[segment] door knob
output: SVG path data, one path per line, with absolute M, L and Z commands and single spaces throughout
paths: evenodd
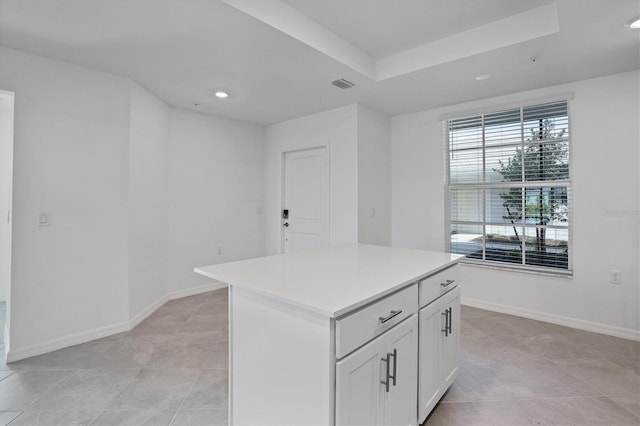
M 289 227 L 289 223 L 287 222 L 286 222 L 282 225 L 285 227 Z

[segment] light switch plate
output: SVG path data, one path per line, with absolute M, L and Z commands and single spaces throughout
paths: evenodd
M 38 216 L 38 226 L 49 226 L 50 224 L 51 213 L 49 212 L 40 212 Z

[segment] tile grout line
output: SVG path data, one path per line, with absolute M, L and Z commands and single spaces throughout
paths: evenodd
M 630 413 L 638 419 L 640 420 L 640 414 L 637 414 L 629 409 L 618 403 L 614 400 L 609 397 L 607 397 L 608 399 L 616 405 L 624 410 L 625 410 Z M 640 399 L 640 396 L 639 397 Z
M 23 415 L 25 411 L 20 411 L 20 414 L 18 415 L 14 418 L 8 423 L 7 422 L 7 426 L 9 426 L 14 423 L 13 422 L 19 418 Z
M 569 370 L 565 368 L 560 364 L 559 364 L 552 359 L 543 354 L 543 357 L 548 360 L 554 365 L 567 374 L 571 377 L 580 382 L 585 384 L 588 387 L 597 393 L 601 396 L 604 396 L 603 392 L 597 389 L 589 383 L 573 374 Z
M 597 398 L 609 397 L 605 395 L 575 395 L 571 396 L 551 397 L 537 397 L 515 398 L 506 398 L 484 399 L 478 399 L 466 401 L 455 401 L 458 402 L 475 402 L 479 403 L 490 402 L 496 402 L 519 401 L 549 400 L 572 399 Z M 445 403 L 455 403 L 453 402 L 442 402 Z M 630 396 L 635 396 L 634 394 Z
M 169 425 L 172 425 L 183 406 L 185 401 L 194 388 L 195 384 L 200 377 L 202 373 L 203 369 L 201 367 L 194 381 L 191 385 L 189 389 L 185 394 L 180 404 L 176 410 L 169 423 Z
M 589 396 L 579 396 L 557 397 L 522 398 L 506 399 L 480 400 L 470 401 L 474 406 L 485 418 L 489 418 L 476 403 L 489 402 L 523 401 L 551 400 L 552 401 L 571 399 L 598 398 L 607 398 L 613 403 L 620 408 L 628 412 L 633 416 L 640 419 L 640 415 L 623 406 L 610 398 L 609 396 L 605 395 L 594 395 Z M 460 401 L 455 403 L 460 403 L 465 401 Z M 636 395 L 629 395 L 632 396 L 638 396 Z M 449 403 L 453 403 L 455 402 L 447 402 Z
M 17 371 L 15 370 L 2 370 L 4 371 L 8 371 L 11 373 L 1 379 L 0 378 L 0 382 L 1 382 L 9 377 L 10 377 Z
M 489 416 L 483 411 L 477 405 L 474 401 L 470 401 L 472 404 L 480 414 L 481 415 L 483 419 L 485 419 L 490 422 L 488 424 L 494 425 L 492 424 L 495 424 L 491 421 L 491 417 Z
M 96 410 L 99 412 L 86 424 L 90 426 L 107 410 L 102 409 L 100 410 Z
M 558 364 L 552 361 L 551 361 L 554 365 L 558 366 L 561 370 L 585 384 L 601 395 L 598 396 L 603 396 L 607 397 L 612 396 L 618 396 L 616 395 L 609 395 L 597 389 L 588 382 L 578 377 L 573 374 L 561 364 Z M 603 361 L 608 363 L 615 367 L 619 368 L 627 372 L 627 370 L 621 367 L 605 358 L 598 358 L 594 361 Z M 640 385 L 640 376 L 635 375 L 639 378 L 638 384 Z M 634 375 L 636 374 L 628 372 Z M 640 393 L 640 388 L 639 389 L 639 395 Z
M 114 402 L 124 391 L 140 373 L 141 373 L 142 369 L 138 369 L 138 373 L 134 374 L 126 383 L 120 390 L 112 399 L 109 403 L 110 404 Z M 99 410 L 99 412 L 88 424 L 89 426 L 93 424 L 99 417 L 102 413 L 108 410 L 108 404 L 107 407 L 103 408 L 104 409 Z M 112 369 L 112 371 L 118 370 L 116 369 Z
M 69 379 L 70 379 L 77 374 L 79 370 L 65 370 L 68 371 L 73 371 L 73 373 L 66 377 L 64 377 L 57 382 L 48 389 L 43 392 L 41 396 L 37 398 L 23 410 L 20 415 L 13 419 L 9 424 L 10 425 L 17 420 L 23 416 L 30 409 L 43 399 L 46 394 L 47 394 L 64 382 Z M 50 370 L 42 369 L 37 371 L 52 371 Z M 35 371 L 34 369 L 30 371 Z M 58 369 L 54 371 L 59 371 Z M 30 370 L 25 370 L 28 371 Z

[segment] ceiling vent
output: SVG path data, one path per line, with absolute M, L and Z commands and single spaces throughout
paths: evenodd
M 345 79 L 338 79 L 333 81 L 332 80 L 331 84 L 339 88 L 344 90 L 349 89 L 355 86 L 355 84 Z

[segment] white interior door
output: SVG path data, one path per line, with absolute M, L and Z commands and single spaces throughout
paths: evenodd
M 329 224 L 328 203 L 329 181 L 327 149 L 324 147 L 284 153 L 284 192 L 282 218 L 283 240 L 283 251 L 288 252 L 304 250 L 322 247 L 329 245 Z
M 5 326 L 0 328 L 4 344 L 4 351 L 0 348 L 0 359 L 4 361 L 9 350 L 10 344 L 9 336 L 10 324 L 10 314 L 11 310 L 10 301 L 12 238 L 12 196 L 13 154 L 14 92 L 0 90 L 0 301 L 7 300 L 6 310 L 4 314 L 0 312 L 6 318 L 0 318 L 0 323 L 4 322 Z
M 13 161 L 13 136 L 14 94 L 11 92 L 0 90 L 0 302 L 8 299 L 9 291 L 9 287 L 11 279 L 11 211 L 12 189 Z

